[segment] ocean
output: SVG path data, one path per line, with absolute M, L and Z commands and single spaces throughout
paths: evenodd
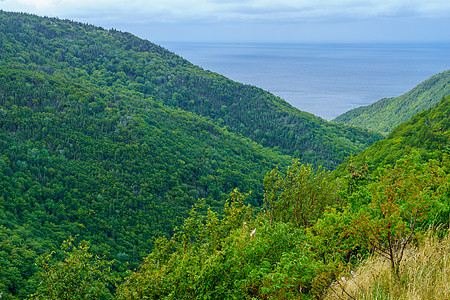
M 207 43 L 165 42 L 162 46 L 203 68 L 223 75 L 235 81 L 260 87 L 283 99 L 298 109 L 315 114 L 327 120 L 331 120 L 350 109 L 370 104 L 386 97 L 394 97 L 404 94 L 426 79 L 450 68 L 450 43 L 382 44 L 301 44 L 279 43 Z

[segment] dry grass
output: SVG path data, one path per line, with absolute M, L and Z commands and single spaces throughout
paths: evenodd
M 366 260 L 363 264 L 358 267 L 350 278 L 344 278 L 340 281 L 334 284 L 324 299 L 412 299 L 429 299 L 450 300 L 450 236 L 449 232 L 441 241 L 437 238 L 435 232 L 430 231 L 422 238 L 417 247 L 411 247 L 405 255 L 401 266 L 400 275 L 400 279 L 395 278 L 388 261 L 378 256 L 374 256 Z

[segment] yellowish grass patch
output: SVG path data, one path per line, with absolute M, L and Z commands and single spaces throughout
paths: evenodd
M 377 255 L 372 256 L 357 268 L 351 276 L 342 278 L 332 286 L 324 299 L 384 299 L 414 300 L 418 299 L 450 300 L 450 235 L 448 232 L 443 239 L 439 240 L 433 230 L 429 230 L 425 236 L 420 240 L 417 247 L 410 247 L 406 253 L 401 265 L 399 280 L 393 273 L 390 265 L 387 260 Z

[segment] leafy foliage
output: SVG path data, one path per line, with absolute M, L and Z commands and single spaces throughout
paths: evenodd
M 405 255 L 405 263 L 402 271 L 400 281 L 392 272 L 389 262 L 385 260 L 377 254 L 370 257 L 362 264 L 357 267 L 353 274 L 340 282 L 336 282 L 324 298 L 329 300 L 334 299 L 400 299 L 445 299 L 450 297 L 450 257 L 448 254 L 450 250 L 450 235 L 446 231 L 443 238 L 440 237 L 436 228 L 431 228 L 425 233 L 424 237 L 420 238 L 417 245 L 410 247 Z
M 314 170 L 311 165 L 306 166 L 301 165 L 297 159 L 287 170 L 286 175 L 282 175 L 278 169 L 273 170 L 267 174 L 264 181 L 265 191 L 264 197 L 265 205 L 270 221 L 290 222 L 294 224 L 298 227 L 304 227 L 312 225 L 322 214 L 325 208 L 338 203 L 336 193 L 337 189 L 331 178 L 330 174 L 319 167 L 318 170 Z
M 352 160 L 358 166 L 367 161 L 369 167 L 353 168 L 347 178 L 336 180 L 320 167 L 333 168 L 349 154 L 357 152 L 382 137 L 366 130 L 330 123 L 295 109 L 273 95 L 256 88 L 235 83 L 217 74 L 206 72 L 162 48 L 129 34 L 68 21 L 0 11 L 0 247 L 0 291 L 6 299 L 22 299 L 32 293 L 39 298 L 73 298 L 74 291 L 79 298 L 160 299 L 204 298 L 269 299 L 306 299 L 323 296 L 332 283 L 372 250 L 401 249 L 413 240 L 414 234 L 431 223 L 443 224 L 448 221 L 450 209 L 448 151 L 449 96 L 431 110 L 422 113 L 397 128 L 389 137 Z M 92 255 L 85 244 L 72 248 L 71 235 L 91 243 Z M 126 277 L 114 297 L 110 278 Z M 414 148 L 418 154 L 395 165 L 409 150 L 404 147 Z M 292 154 L 300 159 L 284 172 L 284 167 L 291 158 L 280 153 Z M 42 254 L 45 259 L 37 266 L 33 263 Z M 264 202 L 267 208 L 257 213 Z
M 306 232 L 289 223 L 269 223 L 263 216 L 255 217 L 252 213 L 252 208 L 243 204 L 242 195 L 233 193 L 224 210 L 224 217 L 220 218 L 210 210 L 205 214 L 198 214 L 198 207 L 194 209 L 182 228 L 170 241 L 164 240 L 158 241 L 153 252 L 146 260 L 140 271 L 132 274 L 118 289 L 118 299 L 187 299 L 250 299 L 254 298 L 271 299 L 302 299 L 302 293 L 312 289 L 311 282 L 321 264 L 315 261 L 310 261 L 307 253 Z
M 118 290 L 118 299 L 182 299 L 186 298 L 197 299 L 303 299 L 320 298 L 326 293 L 333 282 L 345 275 L 373 251 L 383 254 L 392 264 L 392 272 L 399 278 L 403 256 L 407 246 L 415 240 L 415 234 L 428 228 L 429 224 L 445 225 L 447 220 L 436 216 L 444 215 L 448 218 L 450 200 L 448 196 L 450 176 L 447 162 L 420 163 L 415 156 L 400 161 L 393 167 L 380 169 L 376 175 L 371 176 L 365 175 L 366 179 L 356 181 L 350 176 L 340 185 L 335 185 L 332 177 L 320 178 L 324 173 L 295 163 L 283 174 L 277 170 L 268 173 L 265 180 L 267 184 L 266 196 L 277 194 L 267 209 L 255 216 L 252 207 L 244 205 L 241 194 L 234 192 L 225 207 L 223 218 L 205 207 L 203 202 L 194 207 L 190 216 L 170 240 L 158 239 L 154 249 L 137 272 L 132 272 Z M 306 189 L 319 182 L 330 189 L 321 189 L 322 196 L 330 195 L 332 190 L 341 196 L 341 202 L 331 202 L 308 224 L 299 224 L 293 216 L 292 203 L 301 187 Z M 367 199 L 360 201 L 359 195 L 365 195 Z M 277 205 L 276 201 L 284 202 L 285 206 Z M 290 180 L 294 174 L 298 180 Z
M 88 252 L 89 245 L 81 244 L 77 247 L 72 246 L 74 239 L 71 237 L 62 244 L 62 249 L 65 257 L 63 261 L 51 265 L 50 260 L 53 253 L 42 258 L 40 263 L 44 271 L 42 275 L 42 281 L 37 292 L 31 295 L 31 299 L 73 299 L 77 300 L 92 299 L 104 299 L 112 297 L 107 285 L 115 282 L 110 273 L 110 267 L 112 263 L 102 260 Z
M 14 90 L 3 89 L 3 115 L 0 121 L 0 194 L 1 232 L 6 235 L 5 244 L 15 235 L 34 258 L 45 250 L 54 248 L 71 234 L 91 242 L 95 254 L 115 259 L 114 269 L 121 273 L 134 266 L 147 254 L 156 236 L 169 236 L 175 226 L 180 224 L 197 198 L 204 197 L 216 210 L 221 208 L 228 192 L 237 187 L 243 191 L 254 191 L 248 201 L 257 206 L 262 195 L 263 174 L 277 165 L 286 165 L 287 158 L 238 135 L 231 133 L 196 115 L 171 109 L 149 99 L 128 98 L 129 103 L 113 103 L 105 91 L 89 90 L 93 102 L 73 101 L 68 100 L 88 92 L 83 87 L 71 85 L 56 77 L 19 70 L 3 71 L 0 81 L 1 86 L 14 85 Z M 37 103 L 24 106 L 10 103 L 10 94 L 17 95 L 17 101 L 27 101 L 27 95 Z M 8 269 L 25 267 L 20 260 L 13 260 L 0 276 L 10 277 Z M 104 111 L 95 113 L 89 107 L 97 101 L 108 103 Z M 1 282 L 10 285 L 7 289 L 19 294 L 14 285 L 21 281 L 9 279 Z M 43 84 L 27 84 L 32 80 L 29 75 L 45 80 Z M 60 84 L 72 92 L 66 94 L 58 90 Z M 19 273 L 26 280 L 32 275 L 24 271 Z M 59 110 L 51 100 L 60 104 Z
M 392 269 L 398 278 L 403 257 L 406 248 L 413 238 L 417 228 L 424 228 L 428 225 L 435 223 L 445 224 L 446 220 L 434 219 L 442 213 L 442 209 L 448 215 L 448 200 L 441 201 L 443 194 L 448 188 L 449 177 L 442 165 L 435 162 L 424 164 L 417 163 L 411 156 L 398 162 L 392 170 L 379 169 L 379 180 L 366 186 L 367 194 L 372 195 L 368 204 L 353 209 L 359 210 L 356 225 L 366 238 L 371 248 L 389 260 Z
M 4 297 L 23 298 L 38 286 L 34 275 L 37 270 L 33 263 L 38 256 L 50 250 L 59 251 L 57 246 L 70 236 L 77 236 L 92 243 L 92 253 L 114 260 L 113 271 L 124 276 L 126 270 L 136 267 L 148 253 L 157 237 L 171 235 L 175 226 L 181 224 L 193 203 L 199 198 L 205 198 L 214 209 L 220 210 L 229 192 L 236 188 L 244 192 L 254 191 L 247 201 L 257 206 L 262 203 L 262 182 L 264 173 L 278 165 L 286 165 L 289 158 L 267 148 L 195 114 L 168 107 L 133 90 L 97 85 L 87 79 L 90 75 L 79 68 L 72 69 L 65 63 L 45 57 L 56 51 L 38 52 L 50 47 L 51 43 L 33 51 L 10 43 L 15 36 L 22 47 L 31 47 L 33 43 L 20 36 L 17 26 L 36 25 L 50 20 L 20 15 L 27 22 L 17 22 L 17 16 L 1 12 L 3 45 L 18 46 L 17 51 L 1 51 L 2 65 L 0 69 L 0 216 L 0 252 L 5 259 L 0 262 L 0 280 Z M 42 60 L 22 62 L 19 58 L 10 57 L 21 53 L 36 58 L 39 53 Z M 92 27 L 74 24 L 73 30 Z

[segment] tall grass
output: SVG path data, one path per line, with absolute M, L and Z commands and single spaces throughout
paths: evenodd
M 368 259 L 356 269 L 350 277 L 343 277 L 331 287 L 325 299 L 384 299 L 421 299 L 450 300 L 450 235 L 448 231 L 446 235 L 442 240 L 437 237 L 437 232 L 430 229 L 419 241 L 417 246 L 410 247 L 404 257 L 400 271 L 400 279 L 396 278 L 388 261 L 380 256 L 374 256 Z

